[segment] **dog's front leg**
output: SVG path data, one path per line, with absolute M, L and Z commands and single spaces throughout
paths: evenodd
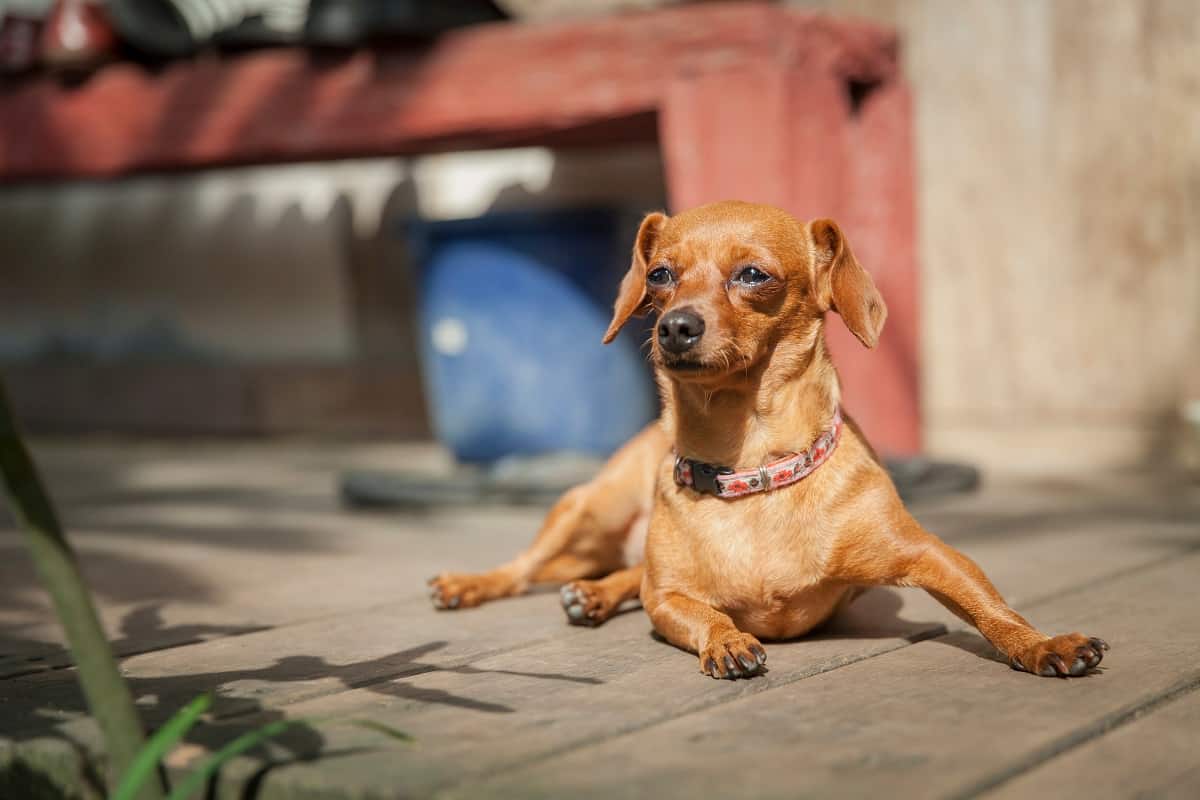
M 1041 632 L 1010 608 L 981 569 L 969 558 L 924 530 L 912 519 L 908 533 L 915 545 L 915 555 L 904 568 L 898 584 L 919 586 L 927 591 L 958 616 L 973 625 L 999 650 L 1007 657 L 1014 668 L 1049 677 L 1081 676 L 1099 664 L 1109 646 L 1101 639 L 1075 632 L 1051 637 Z
M 438 609 L 468 608 L 491 600 L 525 593 L 531 583 L 560 583 L 609 573 L 626 566 L 623 545 L 634 524 L 650 507 L 656 467 L 666 455 L 669 445 L 661 427 L 653 422 L 615 453 L 592 480 L 568 491 L 555 503 L 530 547 L 510 562 L 484 573 L 442 573 L 429 580 L 430 597 Z
M 655 629 L 673 645 L 698 654 L 701 672 L 715 678 L 733 679 L 753 676 L 761 670 L 766 660 L 766 652 L 761 643 L 753 636 L 738 630 L 730 617 L 699 601 L 676 593 L 653 595 L 649 602 L 643 587 L 643 603 Z
M 524 593 L 541 572 L 548 571 L 547 580 L 567 580 L 592 574 L 603 566 L 590 558 L 579 558 L 566 552 L 572 541 L 595 515 L 590 510 L 595 504 L 596 490 L 590 484 L 570 489 L 559 499 L 549 513 L 532 545 L 510 562 L 484 573 L 443 573 L 429 580 L 431 598 L 438 609 L 468 608 L 492 600 Z M 556 569 L 546 570 L 552 564 Z

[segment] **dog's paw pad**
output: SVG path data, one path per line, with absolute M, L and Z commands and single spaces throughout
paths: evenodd
M 699 654 L 701 672 L 715 679 L 729 679 L 748 678 L 765 672 L 766 652 L 760 642 L 749 634 L 735 632 L 720 637 L 709 643 Z
M 599 625 L 612 615 L 613 609 L 607 601 L 603 593 L 590 581 L 576 581 L 563 586 L 560 591 L 560 600 L 569 623 L 589 627 Z

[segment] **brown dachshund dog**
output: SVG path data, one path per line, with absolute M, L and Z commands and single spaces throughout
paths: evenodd
M 1011 609 L 976 564 L 921 527 L 905 509 L 887 473 L 855 423 L 840 413 L 840 385 L 824 341 L 825 312 L 835 311 L 865 347 L 876 345 L 887 314 L 883 300 L 836 224 L 828 219 L 802 224 L 780 209 L 741 202 L 721 202 L 671 216 L 648 214 L 638 230 L 630 269 L 621 284 L 606 344 L 634 314 L 659 313 L 651 354 L 664 403 L 662 417 L 619 450 L 591 482 L 568 491 L 553 507 L 531 547 L 509 563 L 484 574 L 442 574 L 430 581 L 432 598 L 439 609 L 461 608 L 524 592 L 532 583 L 564 583 L 561 598 L 571 623 L 595 625 L 609 618 L 625 603 L 639 597 L 656 630 L 671 643 L 699 655 L 700 671 L 715 678 L 749 677 L 761 671 L 767 655 L 759 640 L 795 638 L 815 628 L 869 586 L 920 586 L 983 634 L 1016 668 L 1044 676 L 1080 676 L 1097 665 L 1109 647 L 1103 640 L 1077 633 L 1048 637 Z

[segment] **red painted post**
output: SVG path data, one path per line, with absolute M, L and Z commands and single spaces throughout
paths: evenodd
M 920 449 L 917 281 L 914 242 L 914 198 L 910 103 L 907 88 L 897 75 L 859 87 L 861 103 L 852 102 L 848 79 L 832 69 L 827 53 L 808 51 L 798 53 L 781 52 L 735 69 L 694 70 L 677 75 L 666 91 L 660 110 L 660 133 L 671 205 L 678 210 L 721 199 L 744 199 L 782 206 L 803 220 L 826 216 L 840 221 L 860 261 L 873 274 L 889 307 L 889 322 L 877 350 L 868 352 L 835 320 L 828 327 L 828 339 L 843 380 L 845 404 L 880 450 L 890 455 L 910 455 Z
M 911 96 L 906 84 L 898 78 L 880 86 L 867 95 L 849 127 L 850 177 L 846 230 L 860 262 L 870 271 L 888 306 L 890 315 L 876 351 L 866 351 L 842 325 L 828 325 L 830 345 L 846 387 L 847 406 L 882 451 L 891 455 L 911 455 L 921 450 L 920 401 L 919 275 L 916 253 L 915 171 L 911 116 Z

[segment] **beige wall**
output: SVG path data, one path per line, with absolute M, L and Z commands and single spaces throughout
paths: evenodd
M 1002 3 L 949 0 L 829 0 L 798 3 L 893 24 L 902 32 L 906 69 L 915 94 L 918 155 L 919 244 L 923 274 L 923 382 L 927 443 L 933 452 L 998 465 L 1105 466 L 1165 455 L 1179 447 L 1179 411 L 1186 395 L 1200 396 L 1200 125 L 1200 5 L 1193 0 L 1006 0 Z

